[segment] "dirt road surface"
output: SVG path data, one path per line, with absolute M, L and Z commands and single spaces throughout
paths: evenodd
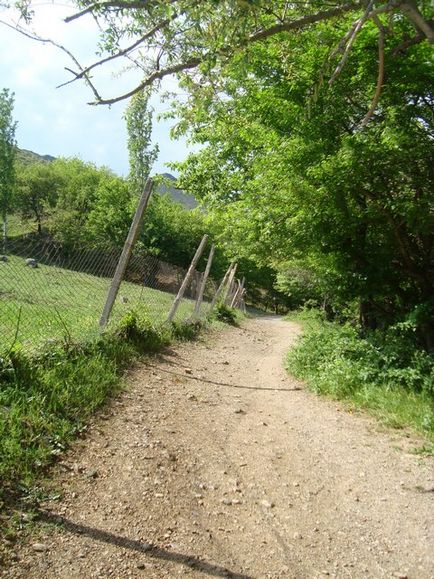
M 2 576 L 33 578 L 221 577 L 248 578 L 393 577 L 428 579 L 434 578 L 434 524 L 433 461 L 410 453 L 411 440 L 402 433 L 380 430 L 371 418 L 350 414 L 342 405 L 316 397 L 284 372 L 282 359 L 299 332 L 297 325 L 272 317 L 249 320 L 240 328 L 231 328 L 194 343 L 185 343 L 143 363 L 131 374 L 131 386 L 93 425 L 87 438 L 66 454 L 59 465 L 56 484 L 62 491 L 62 499 L 42 504 L 44 526 L 15 553 L 16 560 Z

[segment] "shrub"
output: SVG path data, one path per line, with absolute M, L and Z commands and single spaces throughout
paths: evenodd
M 305 334 L 294 348 L 288 353 L 287 364 L 288 370 L 298 377 L 306 380 L 311 388 L 318 393 L 329 395 L 337 399 L 350 399 L 357 404 L 371 409 L 386 422 L 402 426 L 409 424 L 422 431 L 434 433 L 434 357 L 419 348 L 413 331 L 407 323 L 394 326 L 385 331 L 374 331 L 362 338 L 356 328 L 347 324 L 342 326 L 316 320 L 315 326 L 305 327 Z

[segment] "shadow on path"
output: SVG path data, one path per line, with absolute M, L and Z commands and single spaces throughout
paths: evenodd
M 131 539 L 102 530 L 87 526 L 80 523 L 76 523 L 62 516 L 53 514 L 46 511 L 39 511 L 39 519 L 45 522 L 59 525 L 66 530 L 77 535 L 84 535 L 94 540 L 114 545 L 126 549 L 132 550 L 141 553 L 146 553 L 147 557 L 164 560 L 175 563 L 182 564 L 211 576 L 218 577 L 228 577 L 234 579 L 255 579 L 251 576 L 233 572 L 224 567 L 219 566 L 200 559 L 196 557 L 166 550 L 152 544 Z
M 243 389 L 258 390 L 268 391 L 291 392 L 300 391 L 303 389 L 299 386 L 291 388 L 271 388 L 256 386 L 250 386 L 235 384 L 226 383 L 209 380 L 202 377 L 196 377 L 192 375 L 185 374 L 165 369 L 153 364 L 147 363 L 146 362 L 146 366 L 165 373 L 184 378 L 197 381 L 211 384 L 221 386 Z M 169 362 L 173 365 L 175 363 Z

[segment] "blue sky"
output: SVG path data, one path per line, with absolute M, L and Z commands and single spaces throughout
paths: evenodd
M 84 160 L 107 166 L 119 174 L 125 175 L 128 171 L 127 137 L 123 119 L 126 102 L 117 103 L 110 108 L 101 106 L 88 106 L 93 96 L 89 89 L 82 83 L 77 82 L 56 90 L 57 85 L 72 78 L 64 67 L 74 68 L 69 57 L 57 48 L 31 40 L 0 24 L 0 88 L 7 87 L 15 93 L 14 119 L 18 121 L 16 137 L 19 147 L 54 156 L 78 156 Z M 35 17 L 31 27 L 42 37 L 52 39 L 68 48 L 84 64 L 92 63 L 97 37 L 97 29 L 91 17 L 84 17 L 68 24 L 63 23 L 63 18 L 75 11 L 65 4 L 59 5 L 35 2 Z M 169 171 L 164 163 L 185 158 L 187 154 L 186 141 L 171 141 L 169 134 L 171 121 L 155 121 L 153 139 L 160 147 L 160 155 L 154 166 L 154 172 Z M 114 96 L 132 87 L 134 82 L 140 80 L 137 71 L 119 75 L 120 70 L 100 71 L 95 79 L 102 96 Z M 153 97 L 152 103 L 157 113 L 168 108 L 168 103 L 161 103 L 158 97 Z M 0 19 L 11 23 L 13 16 L 8 12 L 0 9 Z M 176 90 L 176 81 L 170 78 L 165 89 Z

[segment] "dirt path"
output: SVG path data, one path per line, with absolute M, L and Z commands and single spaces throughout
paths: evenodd
M 343 577 L 383 577 L 434 578 L 434 523 L 433 462 L 409 453 L 406 436 L 380 432 L 371 419 L 351 415 L 335 403 L 314 397 L 284 373 L 281 359 L 298 332 L 297 326 L 274 317 L 249 320 L 242 329 L 231 328 L 202 342 L 184 344 L 139 367 L 132 376 L 132 386 L 92 428 L 88 438 L 67 455 L 59 467 L 59 486 L 63 488 L 63 499 L 44 504 L 46 522 L 63 521 L 63 529 L 48 524 L 32 542 L 16 551 L 17 560 L 4 577 L 46 578 L 137 577 L 161 578 L 184 577 L 286 578 Z

